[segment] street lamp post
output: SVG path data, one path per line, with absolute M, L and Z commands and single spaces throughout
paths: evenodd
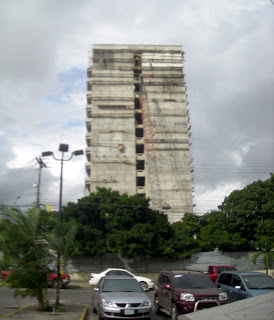
M 58 212 L 60 225 L 58 229 L 59 236 L 61 236 L 61 231 L 62 211 L 62 202 L 63 182 L 63 162 L 71 160 L 73 156 L 83 155 L 84 154 L 83 150 L 77 150 L 71 153 L 70 157 L 68 159 L 64 159 L 64 153 L 69 151 L 69 144 L 60 144 L 59 147 L 59 151 L 63 152 L 62 153 L 61 159 L 59 159 L 55 157 L 53 152 L 52 151 L 42 152 L 42 157 L 51 156 L 56 160 L 61 162 L 60 184 L 59 201 L 59 210 Z M 60 276 L 60 250 L 58 250 L 57 255 L 57 270 L 58 280 Z M 59 303 L 60 280 L 58 281 L 57 288 L 56 303 L 56 307 Z

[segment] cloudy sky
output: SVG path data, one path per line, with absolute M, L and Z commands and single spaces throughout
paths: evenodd
M 0 0 L 0 146 L 0 204 L 13 205 L 26 208 L 36 200 L 36 187 L 38 176 L 38 165 L 36 159 L 44 151 L 53 151 L 56 157 L 61 157 L 58 148 L 60 143 L 70 144 L 70 151 L 85 149 L 86 68 L 89 64 L 89 57 L 92 44 L 171 44 L 182 45 L 185 52 L 185 69 L 192 126 L 191 151 L 193 159 L 196 213 L 201 214 L 217 207 L 231 191 L 242 188 L 248 184 L 259 179 L 265 180 L 274 169 L 273 131 L 274 109 L 274 63 L 273 59 L 274 45 L 274 2 L 269 0 L 114 0 Z M 74 201 L 84 196 L 85 156 L 78 156 L 64 164 L 64 202 Z M 60 163 L 50 157 L 43 159 L 48 168 L 42 169 L 41 184 L 41 202 L 58 208 Z

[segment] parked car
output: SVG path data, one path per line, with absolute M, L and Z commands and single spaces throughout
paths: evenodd
M 225 292 L 217 288 L 215 284 L 202 272 L 189 270 L 169 269 L 165 269 L 160 272 L 158 280 L 155 287 L 155 310 L 157 314 L 161 313 L 162 311 L 171 316 L 172 320 L 177 320 L 178 315 L 191 312 L 202 309 L 224 304 L 228 302 L 227 295 Z
M 216 280 L 216 284 L 226 292 L 230 301 L 235 301 L 255 296 L 262 294 L 267 293 L 274 290 L 274 282 L 273 278 L 263 273 L 257 272 L 247 272 L 227 271 L 223 271 Z
M 210 265 L 212 266 L 208 266 L 208 272 L 204 274 L 206 274 L 215 284 L 215 282 L 218 277 L 218 275 L 223 271 L 236 270 L 238 269 L 232 266 L 223 266 L 225 265 L 220 266 L 214 265 Z
M 136 279 L 140 284 L 143 289 L 152 289 L 154 288 L 154 284 L 152 280 L 148 278 L 140 276 L 137 276 L 124 269 L 108 268 L 108 269 L 98 274 L 96 273 L 91 273 L 90 276 L 89 284 L 93 286 L 95 286 L 98 282 L 103 276 L 123 276 L 132 277 Z
M 49 287 L 55 288 L 57 287 L 58 279 L 57 273 L 54 272 L 47 267 L 46 266 L 47 274 L 47 282 Z M 66 274 L 61 275 L 61 279 L 60 288 L 62 288 L 70 283 L 70 276 Z M 3 279 L 7 278 L 10 273 L 14 271 L 6 270 L 2 270 L 1 273 L 1 279 Z
M 114 319 L 118 318 L 129 319 L 151 319 L 152 308 L 151 301 L 145 292 L 150 290 L 148 289 L 143 289 L 135 278 L 131 277 L 117 276 L 102 276 L 94 289 L 94 292 L 92 300 L 93 312 L 99 313 L 99 319 Z

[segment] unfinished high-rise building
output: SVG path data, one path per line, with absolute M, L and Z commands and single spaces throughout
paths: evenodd
M 190 161 L 189 139 L 190 135 L 190 124 L 186 100 L 186 87 L 183 70 L 183 54 L 182 47 L 178 45 L 94 45 L 90 59 L 90 65 L 87 70 L 87 132 L 86 136 L 87 146 L 86 153 L 87 157 L 86 170 L 88 176 L 85 183 L 87 193 L 96 191 L 96 187 L 104 187 L 131 195 L 136 194 L 151 198 L 150 207 L 167 214 L 170 222 L 180 221 L 186 212 L 193 212 L 192 189 L 192 179 Z

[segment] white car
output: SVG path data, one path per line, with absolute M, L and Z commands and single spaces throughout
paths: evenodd
M 124 269 L 122 269 L 108 268 L 108 269 L 98 274 L 96 273 L 91 273 L 90 277 L 89 284 L 93 286 L 97 285 L 98 281 L 104 276 L 125 276 L 134 277 L 139 283 L 143 289 L 152 289 L 154 288 L 154 284 L 152 280 L 148 278 L 140 276 L 137 276 Z

